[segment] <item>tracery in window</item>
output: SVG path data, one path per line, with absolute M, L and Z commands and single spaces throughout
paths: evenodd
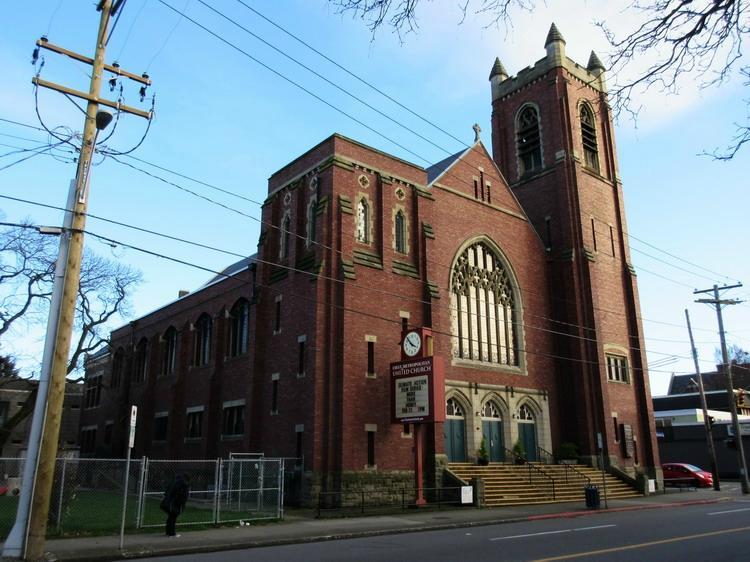
M 365 198 L 363 197 L 358 200 L 357 209 L 356 240 L 361 243 L 370 244 L 370 210 L 369 205 Z
M 534 413 L 528 405 L 524 404 L 519 408 L 518 415 L 518 419 L 525 421 L 534 421 L 535 419 Z
M 589 104 L 583 103 L 580 107 L 580 113 L 581 129 L 585 166 L 599 172 L 599 167 L 598 151 L 597 142 L 594 113 Z
M 500 411 L 496 403 L 492 399 L 491 401 L 486 402 L 482 408 L 481 415 L 483 418 L 487 418 L 500 419 L 501 417 Z
M 451 286 L 452 352 L 453 357 L 496 364 L 518 366 L 518 355 L 517 313 L 512 281 L 498 254 L 485 242 L 479 241 L 466 248 L 457 259 L 452 269 Z
M 519 162 L 519 176 L 522 177 L 532 173 L 542 168 L 541 136 L 539 122 L 539 116 L 535 107 L 527 105 L 520 112 L 517 119 L 516 130 L 516 134 L 517 150 Z
M 464 413 L 463 409 L 458 401 L 454 398 L 449 398 L 446 403 L 446 415 L 450 417 L 459 418 L 464 418 Z

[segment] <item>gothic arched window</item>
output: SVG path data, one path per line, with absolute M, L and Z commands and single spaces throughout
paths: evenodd
M 518 114 L 516 126 L 516 133 L 517 151 L 519 163 L 519 176 L 523 177 L 543 168 L 542 167 L 541 135 L 538 111 L 534 106 L 526 105 Z
M 499 419 L 502 417 L 499 409 L 496 403 L 492 399 L 484 404 L 481 411 L 481 416 L 484 418 Z
M 210 316 L 204 313 L 197 320 L 194 327 L 194 358 L 193 362 L 194 366 L 201 366 L 209 364 L 212 335 L 212 320 Z
M 449 398 L 446 403 L 446 415 L 450 417 L 457 418 L 463 418 L 464 414 L 463 409 L 458 401 L 454 398 Z
M 357 206 L 357 213 L 356 217 L 357 221 L 356 228 L 356 240 L 361 243 L 370 244 L 370 209 L 368 204 L 364 197 L 359 199 Z
M 585 166 L 599 172 L 599 167 L 598 151 L 594 113 L 590 106 L 583 102 L 580 107 L 580 115 L 581 129 Z
M 535 419 L 534 413 L 528 405 L 524 404 L 519 408 L 518 415 L 518 419 L 525 421 L 534 421 Z
M 400 209 L 396 214 L 394 219 L 395 225 L 395 250 L 400 253 L 407 253 L 406 248 L 406 222 L 404 214 Z
M 231 357 L 239 356 L 247 352 L 248 348 L 249 322 L 249 302 L 245 299 L 239 299 L 231 309 L 229 321 L 228 355 Z
M 145 380 L 147 371 L 148 355 L 148 342 L 146 338 L 142 338 L 137 345 L 135 349 L 135 353 L 133 371 L 133 382 L 141 382 Z
M 280 259 L 284 259 L 288 257 L 291 220 L 290 214 L 286 213 L 282 220 L 279 234 L 280 238 L 280 244 L 279 255 Z
M 164 333 L 162 337 L 161 374 L 170 374 L 174 372 L 176 364 L 177 331 L 172 325 L 171 325 Z
M 485 242 L 478 241 L 466 248 L 457 259 L 452 269 L 451 286 L 452 353 L 453 357 L 496 364 L 517 366 L 519 361 L 518 346 L 517 314 L 513 283 L 509 273 L 497 253 Z
M 308 247 L 312 245 L 316 242 L 317 220 L 317 198 L 313 197 L 308 204 L 307 215 L 306 244 Z

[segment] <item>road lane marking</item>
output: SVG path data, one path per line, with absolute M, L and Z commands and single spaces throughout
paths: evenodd
M 558 530 L 552 531 L 542 532 L 502 537 L 492 538 L 488 540 L 495 541 L 512 539 L 533 537 L 538 536 L 546 535 L 567 533 L 571 532 L 582 531 L 614 527 L 617 526 L 614 524 L 610 524 L 604 525 L 569 529 Z
M 549 562 L 561 560 L 566 560 L 581 557 L 593 556 L 642 548 L 652 546 L 708 537 L 713 536 L 750 530 L 750 526 L 736 528 L 683 536 L 623 546 L 597 550 L 557 556 L 534 560 L 534 562 Z
M 603 525 L 586 527 L 573 529 L 573 531 L 582 531 L 600 529 L 613 527 L 617 526 L 614 524 L 610 524 L 606 525 Z
M 538 536 L 555 534 L 568 533 L 572 531 L 571 529 L 566 529 L 564 530 L 551 531 L 528 534 L 518 535 L 504 537 L 492 538 L 488 540 L 492 541 L 496 541 L 512 539 L 520 538 L 524 538 Z
M 728 510 L 716 512 L 711 512 L 706 514 L 710 516 L 722 514 L 733 513 L 745 511 L 750 511 L 750 508 L 737 508 L 739 509 Z

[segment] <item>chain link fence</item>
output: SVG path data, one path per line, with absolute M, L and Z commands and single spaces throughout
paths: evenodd
M 56 464 L 49 513 L 48 532 L 50 536 L 65 534 L 110 534 L 119 532 L 123 516 L 123 503 L 126 498 L 125 529 L 130 530 L 163 526 L 166 517 L 159 506 L 168 485 L 179 473 L 189 477 L 189 498 L 177 525 L 209 525 L 231 522 L 281 518 L 283 514 L 284 480 L 283 460 L 262 458 L 249 459 L 175 460 L 133 459 L 129 464 L 123 459 L 58 458 Z M 16 514 L 24 459 L 0 459 L 0 538 L 4 539 L 12 527 Z M 129 471 L 127 495 L 124 488 L 126 471 Z

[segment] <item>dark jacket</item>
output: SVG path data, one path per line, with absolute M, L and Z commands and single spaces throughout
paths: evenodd
M 179 474 L 170 484 L 165 492 L 164 497 L 161 503 L 161 508 L 168 513 L 176 513 L 178 514 L 182 512 L 188 499 L 189 491 L 188 485 L 183 476 Z

